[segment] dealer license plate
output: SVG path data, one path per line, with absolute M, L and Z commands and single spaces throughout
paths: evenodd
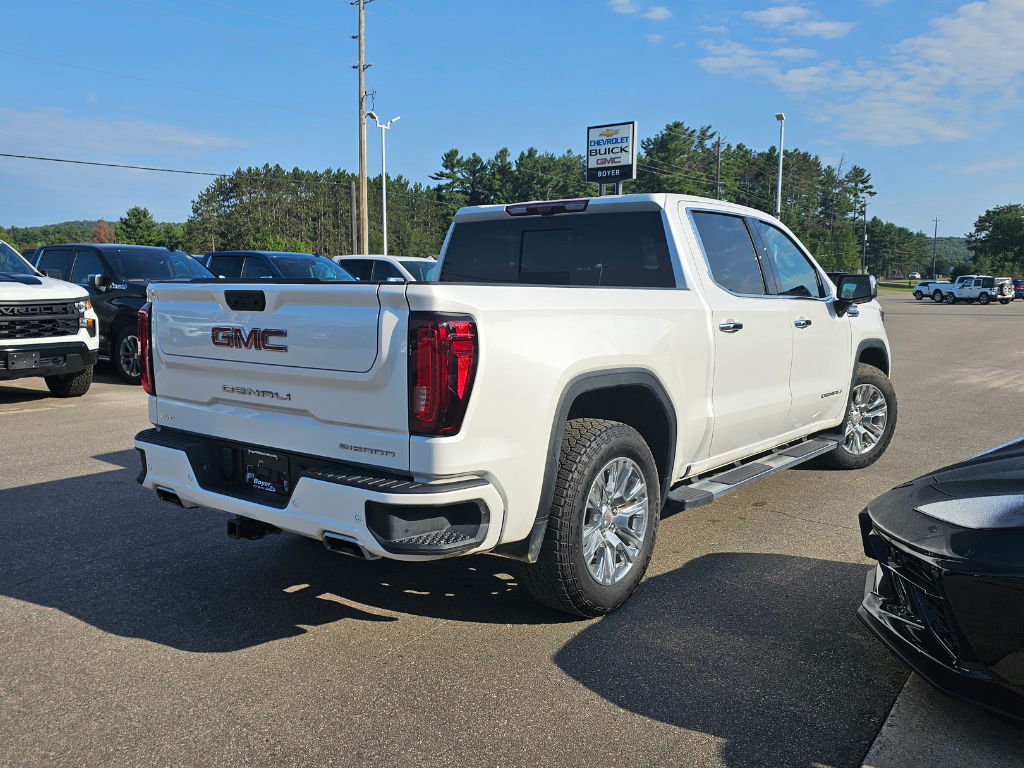
M 271 493 L 286 494 L 290 492 L 289 479 L 289 464 L 287 456 L 255 449 L 243 449 L 243 459 L 245 467 L 245 482 L 255 489 Z

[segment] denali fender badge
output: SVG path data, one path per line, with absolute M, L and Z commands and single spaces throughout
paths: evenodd
M 822 394 L 821 397 L 823 399 L 839 394 L 843 391 L 841 390 L 836 390 L 834 391 Z
M 282 395 L 277 392 L 264 390 L 257 390 L 246 387 L 238 387 L 230 385 L 222 385 L 222 391 L 231 394 L 291 401 L 291 394 Z
M 274 343 L 270 340 L 274 337 L 287 337 L 287 331 L 283 329 L 266 329 L 252 328 L 248 333 L 241 327 L 212 327 L 211 332 L 211 340 L 214 346 L 233 348 L 240 348 L 283 352 L 287 352 L 287 345 Z
M 394 451 L 389 451 L 365 447 L 340 443 L 339 448 L 355 452 L 383 456 L 394 457 L 395 455 Z

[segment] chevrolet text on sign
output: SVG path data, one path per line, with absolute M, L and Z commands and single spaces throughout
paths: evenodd
M 636 152 L 636 121 L 628 123 L 588 127 L 587 158 L 587 181 L 608 184 L 636 178 L 635 156 Z

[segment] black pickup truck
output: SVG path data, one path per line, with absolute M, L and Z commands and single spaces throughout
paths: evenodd
M 191 279 L 197 277 L 212 277 L 211 273 L 190 255 L 182 251 L 159 247 L 110 244 L 61 244 L 39 248 L 34 255 L 34 266 L 43 273 L 84 287 L 90 294 L 91 301 L 99 319 L 99 356 L 112 361 L 119 375 L 128 383 L 139 384 L 141 380 L 137 336 L 138 310 L 146 301 L 146 293 L 149 283 Z

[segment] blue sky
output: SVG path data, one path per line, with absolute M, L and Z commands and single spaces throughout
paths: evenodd
M 941 0 L 851 0 L 843 3 L 644 0 L 516 0 L 376 0 L 367 6 L 368 84 L 382 119 L 402 115 L 388 135 L 388 171 L 426 182 L 447 148 L 489 156 L 499 148 L 583 151 L 586 125 L 636 119 L 643 138 L 673 120 L 716 126 L 728 141 L 764 148 L 777 142 L 776 110 L 787 113 L 786 144 L 869 169 L 878 192 L 868 213 L 929 233 L 937 215 L 940 234 L 963 235 L 986 207 L 1024 200 L 1022 110 L 1018 89 L 1024 75 L 1024 1 L 996 0 L 966 4 Z M 40 0 L 18 3 L 4 2 L 0 65 L 0 152 L 220 172 L 268 162 L 305 168 L 356 167 L 356 10 L 343 0 L 172 0 Z M 0 158 L 0 224 L 25 226 L 79 218 L 117 218 L 131 205 L 147 205 L 160 220 L 184 221 L 207 178 Z M 379 171 L 379 131 L 368 136 L 370 172 Z

